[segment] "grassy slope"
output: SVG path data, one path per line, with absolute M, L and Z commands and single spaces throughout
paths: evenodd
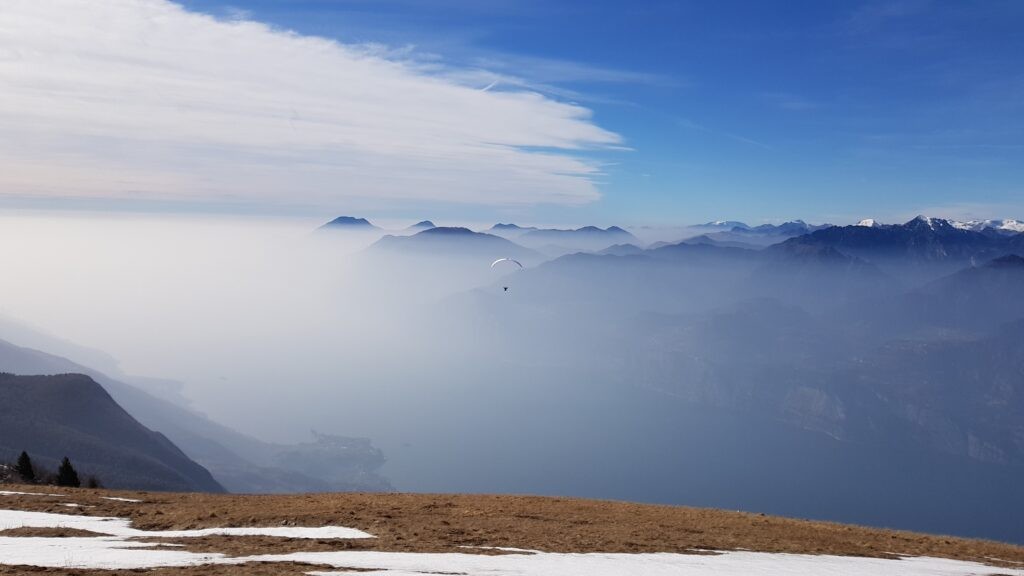
M 177 540 L 193 551 L 214 551 L 237 555 L 314 550 L 358 549 L 399 551 L 472 552 L 459 546 L 503 546 L 557 552 L 687 552 L 696 549 L 745 549 L 758 551 L 891 557 L 895 554 L 944 557 L 1019 567 L 1024 560 L 1024 547 L 987 541 L 927 535 L 718 510 L 577 499 L 521 496 L 340 493 L 265 496 L 176 493 L 119 492 L 55 489 L 67 497 L 0 496 L 0 507 L 61 513 L 130 517 L 141 529 L 178 529 L 222 526 L 339 525 L 366 530 L 379 538 L 361 541 L 330 541 L 215 537 Z M 199 573 L 258 574 L 267 567 L 251 566 L 239 567 L 165 570 L 150 573 L 183 574 Z M 2 486 L 5 491 L 54 492 L 52 488 Z M 145 500 L 141 503 L 117 502 L 98 498 L 109 494 Z M 61 501 L 92 505 L 96 508 L 77 509 L 60 506 Z M 0 574 L 14 574 L 26 568 L 0 567 Z M 274 573 L 288 573 L 287 567 L 278 565 Z M 64 572 L 85 575 L 91 571 Z

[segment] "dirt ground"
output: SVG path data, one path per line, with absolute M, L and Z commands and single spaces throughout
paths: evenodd
M 555 552 L 679 552 L 743 549 L 756 551 L 889 557 L 897 554 L 943 557 L 1020 568 L 1024 560 L 1024 547 L 988 541 L 918 534 L 719 510 L 578 499 L 522 496 L 335 493 L 290 495 L 229 495 L 120 492 L 3 486 L 4 490 L 63 493 L 64 497 L 26 496 L 0 496 L 0 508 L 131 518 L 136 528 L 156 530 L 238 526 L 342 526 L 360 529 L 377 537 L 363 540 L 312 540 L 260 537 L 219 537 L 159 539 L 163 542 L 180 543 L 195 552 L 219 552 L 234 556 L 308 551 L 357 550 L 484 553 L 496 552 L 465 547 L 496 546 Z M 307 565 L 249 565 L 144 571 L 153 575 L 224 574 L 296 574 L 313 569 Z M 44 569 L 0 566 L 0 574 L 49 573 Z M 0 531 L 0 536 L 45 535 L 31 530 Z M 64 570 L 49 572 L 88 576 L 105 572 Z M 141 503 L 104 500 L 100 495 L 140 499 Z M 90 507 L 66 507 L 61 503 L 75 503 Z

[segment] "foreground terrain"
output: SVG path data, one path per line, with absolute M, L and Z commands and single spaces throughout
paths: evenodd
M 153 568 L 153 574 L 303 574 L 340 569 L 377 569 L 376 574 L 460 573 L 516 574 L 615 573 L 625 570 L 654 574 L 759 573 L 836 570 L 849 574 L 1024 574 L 1024 548 L 1007 544 L 781 518 L 750 513 L 589 500 L 519 496 L 376 494 L 349 493 L 267 496 L 66 490 L 34 486 L 4 486 L 0 494 L 0 574 L 51 573 L 84 575 L 112 573 L 98 568 Z M 120 556 L 106 556 L 109 546 L 149 546 L 113 551 Z M 132 524 L 98 521 L 95 517 L 121 517 Z M 26 553 L 32 546 L 46 546 L 50 553 Z M 265 529 L 216 533 L 230 527 Z M 350 527 L 352 535 L 331 527 Z M 26 562 L 25 557 L 50 560 Z

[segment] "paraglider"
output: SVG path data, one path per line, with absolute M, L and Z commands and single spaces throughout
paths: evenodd
M 509 263 L 513 265 L 518 266 L 519 269 L 523 269 L 523 265 L 517 260 L 510 258 L 500 258 L 491 263 L 491 268 L 493 269 L 497 266 L 502 263 Z M 509 286 L 503 286 L 503 291 L 506 292 L 509 290 Z
M 504 262 L 508 262 L 517 265 L 521 270 L 524 266 L 517 260 L 510 258 L 500 258 L 491 263 L 491 268 L 493 268 L 500 263 Z

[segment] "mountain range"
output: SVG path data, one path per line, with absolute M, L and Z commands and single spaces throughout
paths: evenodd
M 631 233 L 618 226 L 603 227 L 587 226 L 575 229 L 565 229 L 525 227 L 510 223 L 499 223 L 486 230 L 473 233 L 514 241 L 522 247 L 539 252 L 549 257 L 580 251 L 597 251 L 616 244 L 640 244 L 639 239 Z M 384 238 L 414 235 L 434 229 L 441 230 L 436 234 L 448 236 L 455 234 L 471 232 L 468 228 L 443 226 L 439 227 L 429 220 L 422 221 L 400 230 L 389 231 L 370 223 L 367 219 L 348 216 L 340 216 L 317 229 L 323 231 L 358 233 L 362 234 L 375 233 Z M 385 240 L 386 245 L 401 241 Z M 418 246 L 422 243 L 414 243 L 409 246 Z M 476 245 L 482 245 L 480 240 L 476 240 Z
M 831 227 L 787 240 L 789 245 L 828 246 L 848 255 L 859 257 L 874 263 L 890 273 L 914 281 L 938 277 L 961 268 L 1010 254 L 1024 253 L 1024 234 L 1016 233 L 1007 234 L 990 229 L 976 231 L 957 226 L 948 220 L 919 216 L 902 225 L 851 226 Z
M 514 239 L 517 243 L 549 255 L 560 255 L 577 251 L 597 251 L 616 244 L 627 244 L 640 243 L 636 236 L 617 226 L 612 226 L 604 229 L 594 226 L 586 226 L 575 229 L 535 229 L 515 234 Z M 494 231 L 499 235 L 505 233 L 505 230 Z M 521 228 L 516 232 L 522 232 Z
M 537 257 L 537 253 L 513 242 L 495 235 L 473 231 L 463 227 L 433 227 L 408 236 L 387 235 L 372 245 L 367 251 L 373 253 L 397 253 L 450 258 L 501 257 L 501 255 L 518 258 L 533 259 Z

